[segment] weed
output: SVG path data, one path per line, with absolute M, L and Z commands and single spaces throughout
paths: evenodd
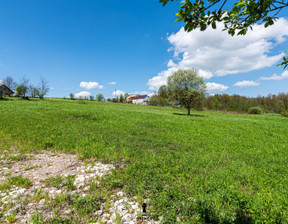
M 5 182 L 6 183 L 1 184 L 0 186 L 0 190 L 7 190 L 11 189 L 14 185 L 22 188 L 28 188 L 33 185 L 32 184 L 31 182 L 28 178 L 24 178 L 21 175 L 17 176 L 12 176 L 8 178 Z
M 13 212 L 9 213 L 9 214 L 5 216 L 5 218 L 8 224 L 9 223 L 14 223 L 16 221 L 16 217 L 17 213 L 16 212 Z
M 45 180 L 46 186 L 47 187 L 54 187 L 60 189 L 62 186 L 63 188 L 64 182 L 64 178 L 59 175 L 55 176 L 57 177 L 52 177 L 48 178 Z
M 110 204 L 109 200 L 106 200 L 105 203 L 105 210 L 108 211 L 109 211 L 110 205 Z
M 69 176 L 65 177 L 64 182 L 64 186 L 66 186 L 68 190 L 73 191 L 75 188 L 74 184 L 75 176 L 76 175 L 67 175 Z
M 43 216 L 41 214 L 33 213 L 31 216 L 31 222 L 34 224 L 40 224 L 44 223 Z
M 26 166 L 24 170 L 27 171 L 29 170 L 41 168 L 41 165 L 37 165 L 31 166 L 33 165 L 29 166 Z
M 118 213 L 116 213 L 116 219 L 115 220 L 116 224 L 121 224 L 121 215 Z
M 8 158 L 12 161 L 22 161 L 26 159 L 28 157 L 24 154 L 17 154 L 19 155 L 15 155 Z

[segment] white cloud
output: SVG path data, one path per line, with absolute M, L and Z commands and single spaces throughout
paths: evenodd
M 102 89 L 105 87 L 103 86 L 98 84 L 100 83 L 96 82 L 86 82 L 82 81 L 80 84 L 80 87 L 87 90 L 98 89 Z
M 258 82 L 246 80 L 242 80 L 244 81 L 240 81 L 234 84 L 234 86 L 236 86 L 242 88 L 249 87 L 258 86 L 261 84 Z
M 149 79 L 147 84 L 148 84 L 150 90 L 156 90 L 162 85 L 166 85 L 167 83 L 167 78 L 179 69 L 175 67 L 171 67 L 173 68 L 168 68 L 168 69 L 159 73 L 157 74 L 159 75 L 152 77 L 154 78 Z
M 174 51 L 174 58 L 170 60 L 167 65 L 167 70 L 161 71 L 155 76 L 148 80 L 149 89 L 153 90 L 157 90 L 161 85 L 166 84 L 168 75 L 169 76 L 179 69 L 192 68 L 198 69 L 200 74 L 204 79 L 208 79 L 214 76 L 222 76 L 252 71 L 271 66 L 278 62 L 285 53 L 275 54 L 271 52 L 276 45 L 285 41 L 288 34 L 288 19 L 280 18 L 274 25 L 266 28 L 262 25 L 254 25 L 252 32 L 251 30 L 244 36 L 229 36 L 226 31 L 221 31 L 224 27 L 222 23 L 218 23 L 216 30 L 209 28 L 205 31 L 195 30 L 188 33 L 182 28 L 176 33 L 168 36 L 168 40 L 172 46 L 167 51 Z
M 288 79 L 288 71 L 284 71 L 280 76 L 276 74 L 274 74 L 270 77 L 260 77 L 260 80 L 279 80 Z
M 222 84 L 220 84 L 213 82 L 212 83 L 208 82 L 209 83 L 206 83 L 208 93 L 209 92 L 218 92 L 227 90 L 229 87 Z
M 120 96 L 121 94 L 124 95 L 125 93 L 124 92 L 120 90 L 115 90 L 117 91 L 113 91 L 112 95 L 116 97 L 116 96 Z
M 116 85 L 116 82 L 112 81 L 114 82 L 108 82 L 108 85 Z
M 198 71 L 198 75 L 203 78 L 206 79 L 211 79 L 209 78 L 213 77 L 213 73 L 211 72 L 200 69 Z
M 155 94 L 155 93 L 147 91 L 134 91 L 133 94 L 142 95 L 147 95 L 151 97 L 151 96 Z
M 2 80 L 0 80 L 0 84 L 4 84 L 4 81 Z
M 86 91 L 82 91 L 78 93 L 73 94 L 76 95 L 74 96 L 78 98 L 79 97 L 88 97 L 93 94 L 89 93 L 91 92 Z

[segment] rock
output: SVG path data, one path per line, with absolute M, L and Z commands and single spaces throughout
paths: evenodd
M 91 186 L 87 186 L 83 188 L 83 191 L 88 191 L 90 187 Z
M 47 200 L 43 199 L 39 201 L 40 206 L 41 205 L 44 205 L 46 201 Z
M 99 210 L 94 213 L 97 217 L 100 217 L 103 213 L 103 211 L 101 210 Z
M 109 220 L 111 215 L 108 213 L 104 213 L 102 217 L 102 219 L 107 220 Z
M 122 217 L 121 222 L 122 224 L 133 221 L 132 219 L 134 218 L 130 215 L 132 214 L 126 214 Z
M 124 194 L 121 190 L 120 192 L 117 192 L 117 196 L 121 197 L 125 195 Z

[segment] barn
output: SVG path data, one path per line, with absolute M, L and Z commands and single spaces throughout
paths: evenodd
M 9 96 L 9 97 L 13 95 L 14 93 L 12 90 L 5 85 L 4 84 L 0 84 L 0 96 Z

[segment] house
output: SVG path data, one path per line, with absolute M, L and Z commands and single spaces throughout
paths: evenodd
M 14 94 L 14 92 L 9 88 L 5 85 L 0 83 L 0 96 L 10 96 Z
M 147 105 L 149 100 L 149 96 L 147 95 L 138 95 L 131 98 L 132 99 L 132 103 L 134 104 Z
M 138 96 L 138 95 L 133 94 L 131 95 L 130 95 L 125 99 L 126 103 L 132 103 L 132 98 Z

